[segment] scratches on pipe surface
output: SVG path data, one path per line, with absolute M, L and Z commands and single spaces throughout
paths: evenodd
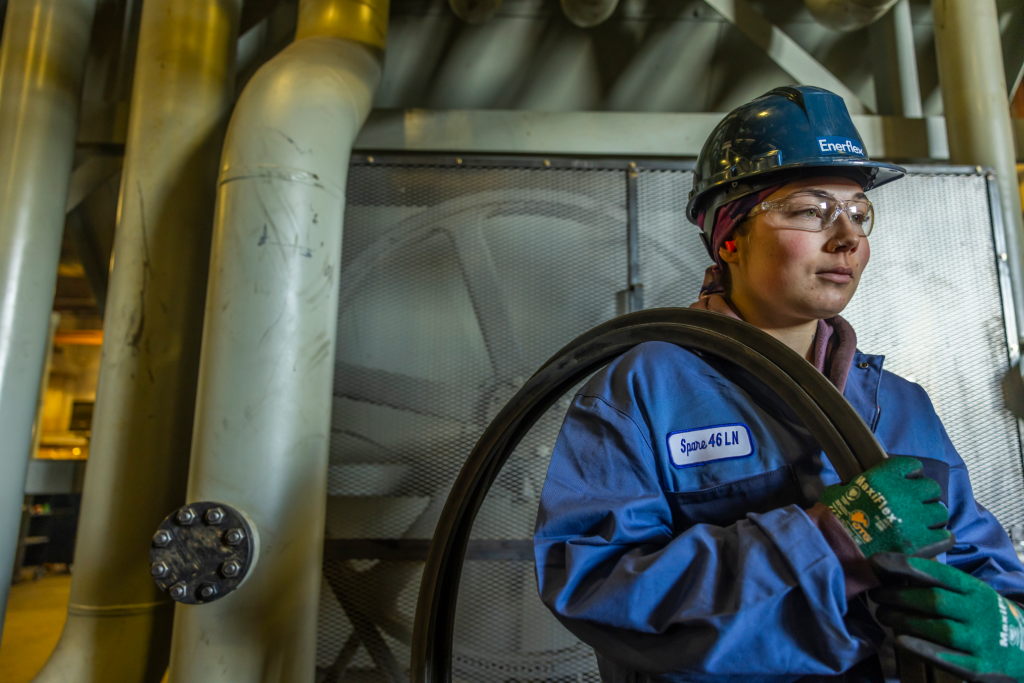
M 299 356 L 295 361 L 292 367 L 292 372 L 298 372 L 307 373 L 315 369 L 329 359 L 332 346 L 332 341 L 326 332 L 321 331 L 301 350 Z
M 307 372 L 314 369 L 327 360 L 330 352 L 331 342 L 329 341 L 324 341 L 313 353 L 306 364 L 306 368 L 305 369 Z M 299 364 L 298 360 L 292 370 L 296 372 L 299 368 Z
M 146 225 L 143 193 L 140 181 L 136 181 L 139 204 L 141 230 L 143 246 L 143 274 L 139 297 L 138 323 L 134 332 L 129 338 L 128 343 L 137 354 L 145 326 L 146 293 L 151 272 L 150 258 Z
M 312 248 L 298 244 L 298 236 L 296 235 L 294 243 L 287 243 L 280 241 L 271 241 L 268 237 L 268 224 L 264 223 L 262 233 L 256 245 L 261 246 L 267 245 L 280 247 L 283 249 L 291 249 L 301 257 L 312 258 L 313 254 Z
M 309 146 L 308 150 L 304 150 L 289 134 L 282 130 L 271 128 L 270 130 L 280 135 L 290 142 L 297 152 L 301 155 L 311 155 L 313 152 L 313 148 Z
M 257 352 L 259 350 L 269 334 L 280 322 L 285 310 L 285 306 L 283 304 L 277 316 L 271 324 L 267 328 L 261 337 L 257 345 Z
M 323 181 L 318 174 L 303 170 L 280 165 L 268 164 L 252 164 L 242 166 L 230 167 L 222 171 L 218 178 L 218 185 L 241 180 L 266 180 L 270 179 L 305 184 L 327 192 L 336 198 L 344 198 L 344 188 L 330 181 Z

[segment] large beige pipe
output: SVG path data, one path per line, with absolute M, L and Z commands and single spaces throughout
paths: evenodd
M 301 0 L 296 42 L 259 69 L 247 85 L 232 115 L 221 163 L 187 501 L 215 500 L 243 510 L 254 522 L 260 541 L 259 561 L 243 586 L 215 602 L 197 606 L 177 605 L 170 668 L 170 683 L 302 683 L 314 680 L 317 613 L 325 516 L 327 464 L 345 191 L 351 145 L 370 109 L 381 74 L 387 17 L 387 0 Z
M 72 167 L 81 84 L 95 8 L 96 0 L 10 0 L 7 9 L 0 52 L 0 626 L 2 630 L 21 517 L 26 472 L 33 439 L 33 426 L 44 360 L 64 223 L 64 208 Z
M 1016 308 L 1018 331 L 1024 330 L 1024 222 L 1018 187 L 1014 144 L 1002 56 L 996 0 L 932 0 L 938 66 L 951 163 L 995 167 L 999 185 L 1007 243 L 1007 253 Z
M 168 511 L 184 503 L 190 449 L 218 161 L 233 95 L 235 53 L 242 0 L 145 0 L 142 11 L 113 262 L 106 312 L 103 353 L 68 614 L 61 641 L 35 683 L 138 683 L 159 681 L 168 661 L 173 608 L 150 578 L 148 552 L 152 533 Z
M 817 21 L 829 28 L 840 31 L 852 31 L 864 28 L 881 18 L 899 0 L 805 0 L 805 5 Z

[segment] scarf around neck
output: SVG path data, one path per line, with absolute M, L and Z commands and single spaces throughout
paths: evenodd
M 818 371 L 825 375 L 840 392 L 844 392 L 856 349 L 856 335 L 851 325 L 839 315 L 818 321 L 813 343 L 813 364 Z M 699 300 L 689 306 L 689 308 L 714 312 L 739 320 L 743 320 L 723 294 L 708 294 L 702 291 Z

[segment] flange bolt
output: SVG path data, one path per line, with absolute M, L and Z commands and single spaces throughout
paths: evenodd
M 157 547 L 166 547 L 171 542 L 172 536 L 169 531 L 161 529 L 156 532 L 153 538 L 153 544 Z
M 161 562 L 156 562 L 151 565 L 151 576 L 158 578 L 165 576 L 168 572 L 168 568 L 165 563 Z
M 225 514 L 221 508 L 210 508 L 205 515 L 205 521 L 211 525 L 218 525 L 223 521 Z
M 222 564 L 221 568 L 221 572 L 225 577 L 230 578 L 236 577 L 239 573 L 241 568 L 238 562 L 234 561 L 229 561 Z
M 206 583 L 201 586 L 199 593 L 202 598 L 206 600 L 211 599 L 216 596 L 217 592 L 217 588 L 215 584 Z
M 241 544 L 245 537 L 243 530 L 238 528 L 233 528 L 228 530 L 225 535 L 225 539 L 228 544 L 234 546 Z
M 195 519 L 195 513 L 189 508 L 183 508 L 178 513 L 176 517 L 177 522 L 182 525 L 191 525 Z
M 171 598 L 176 600 L 180 600 L 186 597 L 187 592 L 187 588 L 185 584 L 180 582 L 170 587 L 169 594 Z

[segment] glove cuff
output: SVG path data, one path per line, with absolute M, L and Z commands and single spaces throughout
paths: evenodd
M 809 509 L 805 511 L 836 555 L 844 572 L 846 597 L 851 598 L 869 589 L 882 585 L 871 568 L 868 561 L 839 520 L 825 504 L 817 503 Z

